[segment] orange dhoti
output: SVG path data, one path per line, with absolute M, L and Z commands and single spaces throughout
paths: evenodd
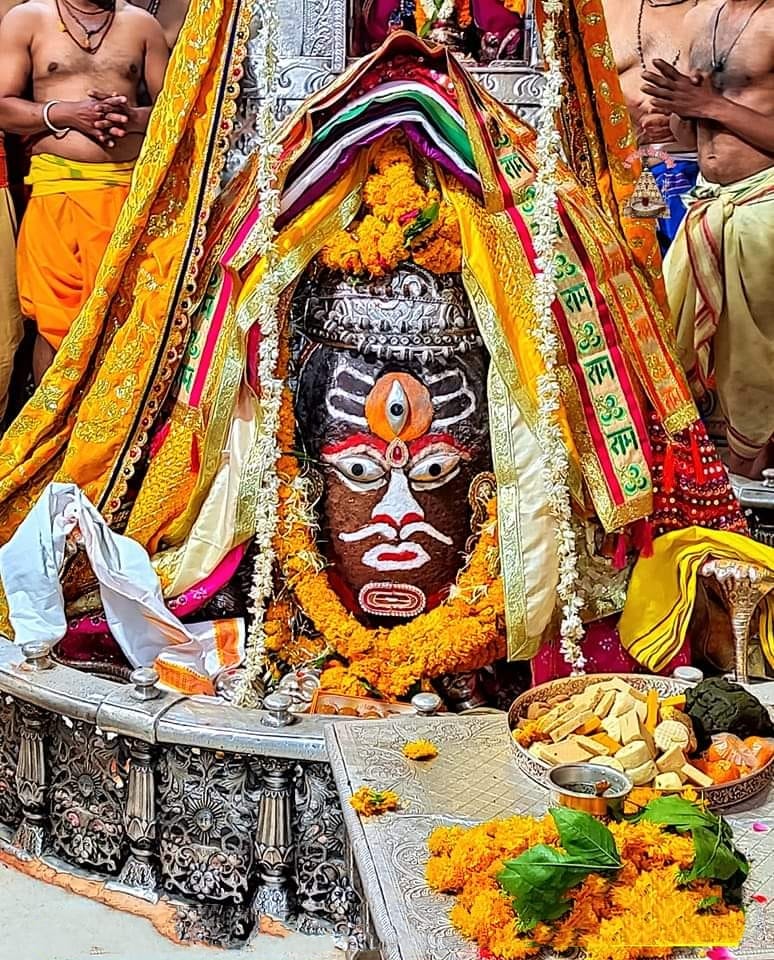
M 81 163 L 49 155 L 33 156 L 28 182 L 32 187 L 32 194 L 20 230 L 17 253 L 17 275 L 22 313 L 35 321 L 38 332 L 54 349 L 58 349 L 70 326 L 91 292 L 102 257 L 108 245 L 131 182 L 133 163 Z

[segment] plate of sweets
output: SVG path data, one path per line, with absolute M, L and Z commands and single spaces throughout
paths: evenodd
M 549 787 L 548 771 L 561 764 L 591 763 L 611 768 L 625 775 L 634 787 L 672 794 L 691 787 L 715 809 L 744 803 L 762 791 L 774 777 L 774 725 L 770 712 L 749 691 L 724 678 L 708 678 L 695 685 L 674 678 L 633 675 L 592 675 L 558 679 L 528 690 L 514 702 L 508 715 L 517 765 L 531 778 Z
M 414 715 L 418 712 L 411 704 L 385 701 L 361 697 L 350 696 L 331 693 L 317 689 L 315 693 L 309 710 L 309 714 L 324 715 L 333 715 L 344 718 L 357 719 L 386 719 L 393 716 L 402 715 Z

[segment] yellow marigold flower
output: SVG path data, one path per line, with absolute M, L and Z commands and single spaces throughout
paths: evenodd
M 360 815 L 365 817 L 377 815 L 396 810 L 400 802 L 397 794 L 388 790 L 382 791 L 365 786 L 358 789 L 350 798 L 350 804 Z
M 408 742 L 403 746 L 403 753 L 406 758 L 413 760 L 427 760 L 432 759 L 438 756 L 438 750 L 434 743 L 425 739 Z

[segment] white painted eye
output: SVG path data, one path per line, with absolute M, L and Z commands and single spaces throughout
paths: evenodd
M 359 454 L 344 454 L 330 459 L 330 461 L 344 478 L 366 489 L 372 489 L 381 485 L 385 480 L 387 471 L 384 465 L 365 455 Z
M 439 486 L 449 480 L 458 473 L 461 456 L 457 451 L 449 450 L 437 450 L 420 457 L 412 466 L 409 472 L 409 478 L 413 484 L 420 485 L 425 488 Z
M 388 422 L 395 435 L 399 435 L 407 420 L 409 411 L 408 399 L 402 386 L 398 380 L 394 380 L 391 386 L 386 403 L 385 415 Z

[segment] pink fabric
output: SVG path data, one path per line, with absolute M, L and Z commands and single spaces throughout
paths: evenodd
M 167 606 L 179 619 L 196 612 L 230 581 L 238 568 L 246 549 L 246 545 L 241 545 L 231 551 L 211 575 L 203 581 L 177 597 L 169 600 Z M 102 613 L 92 616 L 85 616 L 69 622 L 65 641 L 85 637 L 91 637 L 109 634 L 108 625 Z
M 472 0 L 471 7 L 475 23 L 482 31 L 495 34 L 502 39 L 511 31 L 521 26 L 522 18 L 517 14 L 507 10 L 504 5 L 503 0 Z
M 586 672 L 590 674 L 607 673 L 640 673 L 647 672 L 625 651 L 620 642 L 617 631 L 618 615 L 589 623 L 583 645 L 583 650 L 587 661 Z M 561 655 L 558 636 L 554 641 L 545 643 L 532 661 L 533 684 L 538 685 L 557 678 L 570 676 L 571 669 Z M 670 675 L 676 667 L 691 665 L 690 646 L 687 639 L 680 652 L 663 671 L 664 675 Z

